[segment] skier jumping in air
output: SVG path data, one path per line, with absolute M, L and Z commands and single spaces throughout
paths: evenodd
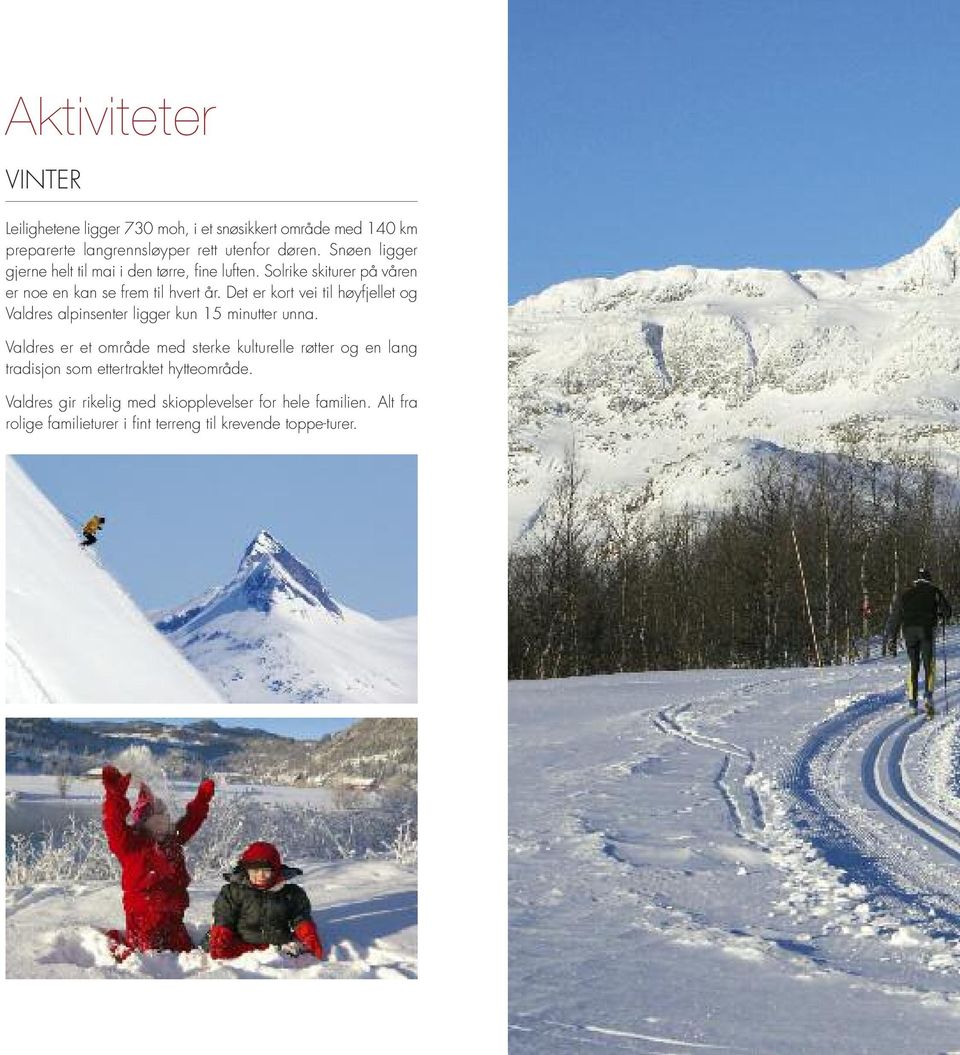
M 230 959 L 250 951 L 276 946 L 286 955 L 295 956 L 307 951 L 319 959 L 323 958 L 322 944 L 311 914 L 310 900 L 302 887 L 287 882 L 290 878 L 302 874 L 302 870 L 283 864 L 278 850 L 271 843 L 257 842 L 246 848 L 233 871 L 223 874 L 229 881 L 221 890 L 214 904 L 214 924 L 209 933 L 209 952 L 213 959 Z
M 106 518 L 100 515 L 95 515 L 86 522 L 81 530 L 85 540 L 79 544 L 82 546 L 90 546 L 96 544 L 97 540 L 97 534 L 106 522 Z
M 180 952 L 193 949 L 194 945 L 183 923 L 184 912 L 189 903 L 187 889 L 190 879 L 184 860 L 183 846 L 200 828 L 207 816 L 214 791 L 214 782 L 208 779 L 201 782 L 183 817 L 174 825 L 163 801 L 155 797 L 147 785 L 141 782 L 137 801 L 132 810 L 132 824 L 126 824 L 131 808 L 126 793 L 131 780 L 131 774 L 122 775 L 115 767 L 108 765 L 101 771 L 105 794 L 103 806 L 103 825 L 109 848 L 120 861 L 122 872 L 121 881 L 126 922 L 126 932 L 108 931 L 116 957 L 121 960 L 132 950 L 151 951 L 168 950 Z
M 914 713 L 918 713 L 918 678 L 921 660 L 924 668 L 924 695 L 926 716 L 931 719 L 934 715 L 933 697 L 935 680 L 933 651 L 937 620 L 948 620 L 952 614 L 952 607 L 943 592 L 932 583 L 930 572 L 925 568 L 920 568 L 915 581 L 896 598 L 886 625 L 884 644 L 894 641 L 901 630 L 910 661 L 908 680 L 908 702 Z

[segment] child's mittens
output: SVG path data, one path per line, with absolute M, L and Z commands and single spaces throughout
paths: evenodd
M 121 795 L 125 795 L 131 781 L 131 774 L 122 775 L 113 765 L 105 765 L 102 771 L 102 781 L 105 788 L 110 792 Z
M 323 959 L 324 954 L 321 941 L 315 925 L 312 920 L 304 920 L 297 925 L 294 929 L 295 936 L 304 947 L 318 959 Z
M 304 945 L 296 940 L 284 943 L 280 946 L 280 950 L 285 956 L 292 957 L 296 957 L 307 951 Z
M 204 802 L 210 802 L 214 796 L 215 788 L 214 781 L 208 778 L 202 781 L 198 788 L 197 797 Z
M 105 932 L 107 938 L 109 951 L 114 958 L 118 963 L 122 963 L 135 951 L 127 945 L 125 935 L 119 930 L 113 929 Z
M 238 956 L 252 948 L 241 941 L 238 937 L 230 928 L 220 925 L 215 925 L 210 929 L 209 940 L 209 954 L 214 959 L 229 959 Z

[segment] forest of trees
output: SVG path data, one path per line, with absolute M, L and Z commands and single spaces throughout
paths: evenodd
M 892 600 L 923 564 L 960 609 L 960 513 L 953 488 L 933 461 L 889 452 L 883 456 L 831 455 L 808 460 L 768 459 L 757 468 L 751 485 L 723 509 L 653 513 L 644 499 L 589 494 L 577 457 L 570 454 L 534 529 L 514 549 L 509 559 L 509 630 L 510 674 L 512 678 L 541 678 L 662 669 L 811 665 L 847 662 L 869 654 L 870 638 L 882 634 Z

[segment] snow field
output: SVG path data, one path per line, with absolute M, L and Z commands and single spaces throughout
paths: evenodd
M 76 884 L 45 884 L 7 888 L 7 978 L 178 978 L 182 979 L 295 978 L 408 979 L 417 977 L 417 900 L 415 872 L 388 860 L 338 862 L 298 862 L 305 874 L 296 880 L 310 895 L 314 918 L 328 954 L 323 963 L 306 954 L 292 959 L 272 951 L 252 952 L 230 961 L 214 961 L 200 949 L 180 954 L 163 952 L 135 953 L 118 965 L 110 954 L 102 928 L 124 927 L 119 885 L 114 881 Z M 196 942 L 210 929 L 213 902 L 223 882 L 208 879 L 191 884 L 186 926 Z
M 265 614 L 249 611 L 231 612 L 214 619 L 200 632 L 189 625 L 169 637 L 227 701 L 238 703 L 370 703 L 416 703 L 416 637 L 408 633 L 399 632 L 362 614 L 344 608 L 342 620 L 293 602 Z
M 907 1037 L 914 1051 L 955 1051 L 960 1029 L 960 831 L 957 757 L 960 728 L 956 711 L 931 723 L 910 717 L 902 703 L 902 657 L 822 670 L 721 671 L 641 674 L 514 684 L 511 691 L 510 858 L 511 1048 L 520 1053 L 579 1051 L 584 1045 L 628 1051 L 717 1049 L 783 1055 L 815 1051 L 899 1053 Z M 949 636 L 950 667 L 957 667 L 958 636 Z

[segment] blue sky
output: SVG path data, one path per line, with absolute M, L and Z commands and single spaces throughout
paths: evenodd
M 568 278 L 687 263 L 704 266 L 851 267 L 883 263 L 918 246 L 960 206 L 960 135 L 956 120 L 960 93 L 960 4 L 952 0 L 804 0 L 510 0 L 510 301 Z
M 97 548 L 105 565 L 145 610 L 179 604 L 232 576 L 248 543 L 264 527 L 314 571 L 340 602 L 380 619 L 417 613 L 417 460 L 411 456 L 243 456 L 18 456 L 17 461 L 76 529 L 94 513 L 108 518 Z

